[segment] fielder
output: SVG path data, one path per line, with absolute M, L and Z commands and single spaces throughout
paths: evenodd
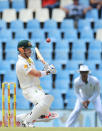
M 32 53 L 31 49 L 32 47 L 31 42 L 27 40 L 23 40 L 18 43 L 17 50 L 19 51 L 18 60 L 16 64 L 16 71 L 17 75 L 20 85 L 23 94 L 26 99 L 34 104 L 34 107 L 30 113 L 26 114 L 22 114 L 17 116 L 17 121 L 21 122 L 22 126 L 27 127 L 33 127 L 32 122 L 37 120 L 42 114 L 50 112 L 49 111 L 49 109 L 54 98 L 50 95 L 45 95 L 44 91 L 43 90 L 40 86 L 40 82 L 39 77 L 43 77 L 49 74 L 53 74 L 54 73 L 56 69 L 55 68 L 51 69 L 50 66 L 51 65 L 44 65 L 48 67 L 43 71 L 40 71 L 36 70 L 33 60 L 30 57 Z
M 68 119 L 66 123 L 66 127 L 73 127 L 75 122 L 76 122 L 80 112 L 83 107 L 86 109 L 88 109 L 88 105 L 89 105 L 91 101 L 94 105 L 94 107 L 96 111 L 101 122 L 102 124 L 102 108 L 100 96 L 100 90 L 99 81 L 96 77 L 89 75 L 90 71 L 88 67 L 85 65 L 81 65 L 79 70 L 80 74 L 81 75 L 74 80 L 74 84 L 75 92 L 77 96 L 77 99 L 74 110 L 73 110 Z

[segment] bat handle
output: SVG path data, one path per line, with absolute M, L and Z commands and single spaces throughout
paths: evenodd
M 44 64 L 46 64 L 45 60 L 43 59 L 40 61 Z

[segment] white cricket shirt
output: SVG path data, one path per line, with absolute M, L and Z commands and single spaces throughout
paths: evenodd
M 16 71 L 18 79 L 20 83 L 20 87 L 23 89 L 29 88 L 32 87 L 39 87 L 40 85 L 40 81 L 38 77 L 35 77 L 28 74 L 32 69 L 35 69 L 35 66 L 33 60 L 30 58 L 27 60 L 21 56 L 19 54 L 18 56 L 18 60 L 16 64 Z
M 96 77 L 92 76 L 89 75 L 88 78 L 88 83 L 86 83 L 86 84 L 82 81 L 81 76 L 77 77 L 74 81 L 74 86 L 75 92 L 77 96 L 80 100 L 82 102 L 86 100 L 93 101 L 100 93 L 100 88 L 98 79 Z

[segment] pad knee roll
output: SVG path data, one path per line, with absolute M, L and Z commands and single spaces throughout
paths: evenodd
M 46 106 L 50 107 L 54 99 L 55 98 L 51 95 L 45 95 L 43 98 L 43 104 Z

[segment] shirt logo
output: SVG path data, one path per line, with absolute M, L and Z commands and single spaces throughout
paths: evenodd
M 32 43 L 28 42 L 28 46 L 31 46 L 31 44 Z
M 28 65 L 24 65 L 25 70 L 27 67 L 28 69 Z

